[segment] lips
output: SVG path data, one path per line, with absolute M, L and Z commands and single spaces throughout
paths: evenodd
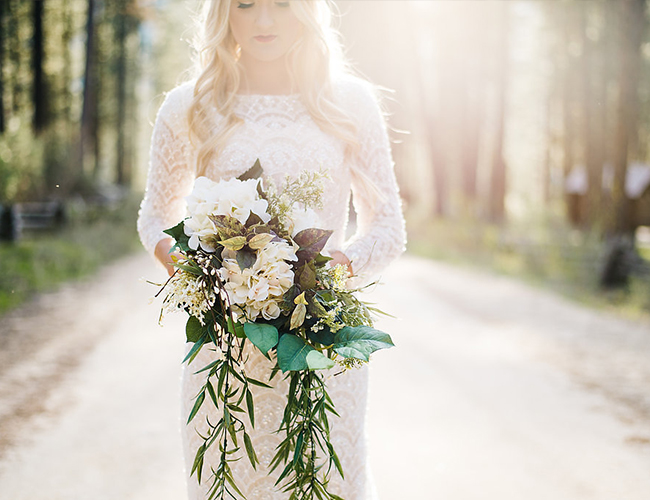
M 273 41 L 278 37 L 275 35 L 260 35 L 254 37 L 255 40 L 262 43 L 268 43 Z

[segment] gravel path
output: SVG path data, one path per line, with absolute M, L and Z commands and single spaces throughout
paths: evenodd
M 369 425 L 371 460 L 382 499 L 505 500 L 649 500 L 650 490 L 650 324 L 631 323 L 571 303 L 513 281 L 406 256 L 385 273 L 384 283 L 367 297 L 400 318 L 381 320 L 379 327 L 390 332 L 399 348 L 377 354 L 372 364 Z M 178 405 L 183 316 L 168 316 L 163 327 L 157 326 L 158 304 L 147 305 L 156 288 L 136 280 L 141 277 L 163 279 L 147 256 L 139 253 L 106 268 L 92 280 L 43 296 L 0 322 L 0 500 L 183 500 L 185 493 L 178 429 L 181 424 Z

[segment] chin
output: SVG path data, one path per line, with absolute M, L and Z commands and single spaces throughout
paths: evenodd
M 277 48 L 273 48 L 269 47 L 269 48 L 265 50 L 260 50 L 258 47 L 257 50 L 251 50 L 247 51 L 247 55 L 249 58 L 257 60 L 263 62 L 271 62 L 282 59 L 287 55 L 288 51 L 283 49 Z

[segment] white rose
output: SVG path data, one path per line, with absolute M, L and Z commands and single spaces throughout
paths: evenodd
M 293 210 L 290 217 L 294 223 L 292 234 L 292 238 L 294 236 L 304 229 L 317 228 L 320 226 L 320 218 L 316 212 L 312 208 L 303 209 L 299 208 Z

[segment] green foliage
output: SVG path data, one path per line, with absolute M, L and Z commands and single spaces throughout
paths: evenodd
M 269 324 L 248 322 L 244 324 L 244 331 L 246 336 L 263 354 L 267 355 L 268 351 L 273 348 L 278 344 L 278 329 Z
M 73 217 L 68 226 L 59 233 L 36 236 L 28 236 L 16 244 L 8 243 L 0 243 L 0 313 L 18 305 L 34 293 L 51 290 L 63 281 L 87 276 L 103 265 L 138 248 L 139 244 L 134 222 L 137 209 L 137 202 L 134 198 L 117 210 L 90 217 L 89 213 L 83 216 Z
M 413 216 L 406 218 L 409 231 L 409 250 L 415 254 L 460 265 L 475 266 L 523 279 L 537 285 L 547 287 L 568 297 L 598 307 L 609 308 L 628 316 L 648 315 L 650 311 L 650 285 L 648 277 L 634 276 L 627 290 L 605 291 L 599 287 L 598 279 L 602 264 L 604 241 L 597 235 L 598 231 L 586 232 L 568 227 L 559 217 L 550 216 L 540 219 L 530 218 L 504 226 L 486 224 L 471 220 L 454 221 L 440 220 L 425 220 Z
M 345 327 L 336 333 L 333 348 L 336 353 L 347 358 L 353 358 L 368 362 L 371 354 L 378 350 L 393 347 L 394 345 L 389 335 L 385 333 L 368 326 L 360 326 L 358 327 Z
M 192 471 L 201 482 L 206 451 L 215 445 L 220 453 L 218 463 L 212 464 L 208 498 L 222 499 L 242 497 L 229 466 L 243 446 L 253 467 L 258 463 L 255 451 L 239 414 L 246 414 L 254 426 L 254 400 L 248 386 L 264 384 L 246 377 L 244 346 L 248 340 L 268 359 L 275 350 L 275 364 L 269 378 L 281 371 L 291 380 L 282 424 L 278 432 L 286 434 L 271 464 L 272 469 L 283 466 L 277 483 L 294 500 L 338 499 L 327 490 L 332 469 L 344 474 L 330 438 L 328 414 L 337 415 L 320 371 L 334 368 L 337 364 L 344 370 L 369 361 L 370 353 L 393 346 L 389 335 L 372 328 L 371 310 L 346 287 L 348 274 L 344 266 L 327 267 L 328 260 L 320 254 L 332 232 L 313 228 L 305 229 L 292 238 L 286 228 L 293 228 L 294 207 L 287 200 L 313 203 L 321 194 L 317 185 L 318 175 L 300 176 L 307 183 L 301 187 L 287 180 L 287 191 L 268 198 L 258 185 L 258 195 L 268 201 L 268 213 L 276 214 L 266 224 L 255 214 L 243 224 L 230 215 L 207 214 L 213 226 L 209 234 L 201 234 L 201 246 L 195 250 L 189 249 L 182 223 L 165 232 L 175 238 L 184 258 L 175 264 L 176 272 L 163 287 L 171 287 L 163 302 L 175 309 L 182 308 L 201 319 L 190 318 L 186 327 L 187 340 L 194 343 L 184 361 L 191 363 L 205 344 L 210 346 L 217 358 L 197 372 L 207 372 L 204 385 L 195 398 L 187 423 L 192 421 L 209 400 L 218 412 L 206 412 L 205 419 L 208 430 L 201 435 L 203 442 L 197 450 Z M 270 272 L 281 263 L 287 280 L 280 293 L 251 300 L 250 275 L 242 282 L 231 266 L 224 275 L 224 256 L 235 254 L 241 272 L 260 261 L 269 267 L 255 272 Z M 284 241 L 284 246 L 296 250 L 267 261 L 263 252 L 274 249 L 272 242 Z M 274 300 L 275 309 L 261 311 L 257 304 L 261 300 Z M 262 168 L 257 161 L 251 175 Z M 267 280 L 281 282 L 271 274 Z

